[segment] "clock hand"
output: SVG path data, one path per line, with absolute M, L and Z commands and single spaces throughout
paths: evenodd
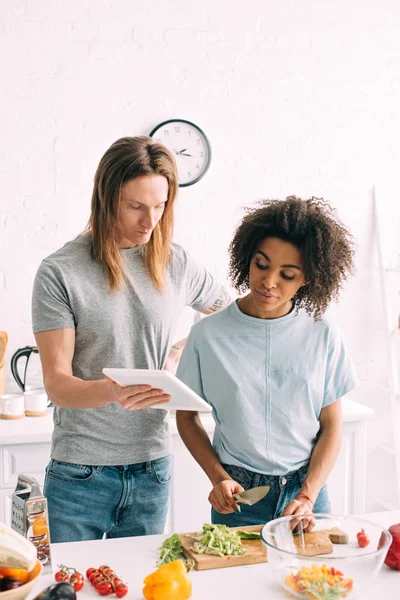
M 186 152 L 187 149 L 185 149 L 187 148 L 183 149 L 178 153 L 181 154 L 183 153 Z
M 183 156 L 192 157 L 193 155 L 186 153 L 180 152 L 179 155 Z

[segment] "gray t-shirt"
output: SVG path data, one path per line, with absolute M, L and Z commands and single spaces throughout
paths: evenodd
M 84 380 L 104 379 L 102 372 L 103 367 L 119 368 L 162 369 L 174 336 L 178 320 L 185 306 L 190 306 L 197 310 L 204 310 L 212 305 L 221 293 L 221 286 L 207 271 L 193 260 L 183 248 L 172 243 L 170 261 L 167 273 L 167 287 L 164 294 L 156 290 L 146 271 L 139 246 L 121 251 L 126 277 L 125 285 L 113 294 L 109 293 L 103 268 L 91 257 L 91 241 L 89 236 L 82 235 L 45 259 L 41 263 L 34 282 L 32 305 L 33 329 L 35 333 L 54 329 L 75 328 L 75 347 L 72 365 L 73 375 Z M 125 465 L 154 460 L 170 453 L 168 426 L 170 416 L 167 410 L 149 408 L 136 411 L 125 410 L 116 402 L 100 408 L 86 409 L 74 409 L 55 407 L 52 459 L 88 465 Z

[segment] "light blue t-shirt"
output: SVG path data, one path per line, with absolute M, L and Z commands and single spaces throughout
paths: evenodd
M 293 310 L 287 315 L 274 319 L 261 319 L 249 316 L 241 312 L 235 301 L 226 308 L 200 321 L 191 329 L 176 375 L 212 406 L 216 424 L 213 443 L 214 450 L 222 463 L 241 466 L 253 471 L 273 475 L 282 475 L 299 468 L 308 462 L 316 441 L 320 425 L 319 421 L 321 409 L 347 394 L 357 383 L 357 377 L 338 328 L 326 318 L 316 322 L 304 311 Z

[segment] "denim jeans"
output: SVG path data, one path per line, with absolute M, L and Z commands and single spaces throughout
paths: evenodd
M 308 464 L 296 471 L 290 472 L 282 476 L 274 476 L 257 473 L 238 466 L 224 464 L 223 466 L 227 473 L 236 481 L 242 485 L 245 490 L 255 487 L 268 485 L 271 489 L 264 498 L 252 506 L 240 504 L 241 513 L 221 514 L 212 508 L 211 515 L 212 523 L 219 524 L 225 524 L 231 527 L 264 524 L 279 517 L 289 502 L 296 497 L 305 479 L 308 468 Z M 331 509 L 326 484 L 321 490 L 314 505 L 313 513 L 329 513 Z
M 163 533 L 167 515 L 171 475 L 170 456 L 152 461 L 122 466 L 89 466 L 58 461 L 51 459 L 46 469 L 44 491 L 48 504 L 51 542 L 64 542 L 102 539 L 105 533 L 107 538 L 111 538 L 157 534 Z

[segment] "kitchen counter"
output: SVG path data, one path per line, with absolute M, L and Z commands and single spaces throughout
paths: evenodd
M 53 410 L 51 407 L 46 417 L 28 417 L 18 420 L 0 420 L 0 522 L 10 523 L 12 494 L 15 488 L 18 474 L 25 473 L 36 478 L 42 487 L 45 469 L 50 457 L 53 426 Z M 367 421 L 375 416 L 372 410 L 348 399 L 342 401 L 344 423 L 342 448 L 336 464 L 328 480 L 328 484 L 333 512 L 344 514 L 362 513 L 366 511 L 365 502 L 367 451 Z M 171 493 L 166 532 L 175 530 L 190 531 L 197 525 L 193 515 L 204 522 L 209 519 L 210 507 L 207 499 L 210 491 L 210 483 L 205 474 L 187 450 L 177 431 L 176 422 L 173 414 L 171 414 L 171 449 L 173 457 Z M 210 413 L 202 413 L 201 418 L 208 435 L 212 439 L 214 428 L 214 421 Z M 188 474 L 190 472 L 191 486 L 187 486 Z
M 156 568 L 155 564 L 158 557 L 157 549 L 166 536 L 155 536 L 57 544 L 52 544 L 52 561 L 55 568 L 58 563 L 74 567 L 84 574 L 89 567 L 97 567 L 101 564 L 109 564 L 128 585 L 129 592 L 125 600 L 144 600 L 141 593 L 143 579 Z M 284 598 L 293 598 L 275 584 L 271 567 L 267 564 L 190 572 L 193 586 L 192 600 L 221 600 L 225 598 L 250 598 L 254 600 L 276 600 Z M 360 600 L 397 600 L 399 596 L 400 572 L 392 570 L 383 564 L 381 572 L 369 591 L 360 596 Z M 400 511 L 385 512 L 363 515 L 364 518 L 385 527 L 400 522 Z M 53 583 L 53 575 L 47 574 L 42 576 L 28 599 L 32 598 L 42 589 Z M 85 586 L 78 594 L 78 600 L 100 597 L 87 580 Z M 114 594 L 110 598 L 117 598 Z
M 49 408 L 47 416 L 41 417 L 27 417 L 17 420 L 6 420 L 0 419 L 0 445 L 4 445 L 24 443 L 50 443 L 53 429 L 53 409 Z M 343 422 L 347 423 L 367 420 L 374 418 L 374 410 L 350 400 L 344 398 L 342 405 Z M 201 417 L 203 424 L 207 431 L 212 431 L 214 427 L 214 421 L 211 413 L 202 413 Z M 172 435 L 177 434 L 177 429 L 175 419 L 172 414 L 170 427 Z

